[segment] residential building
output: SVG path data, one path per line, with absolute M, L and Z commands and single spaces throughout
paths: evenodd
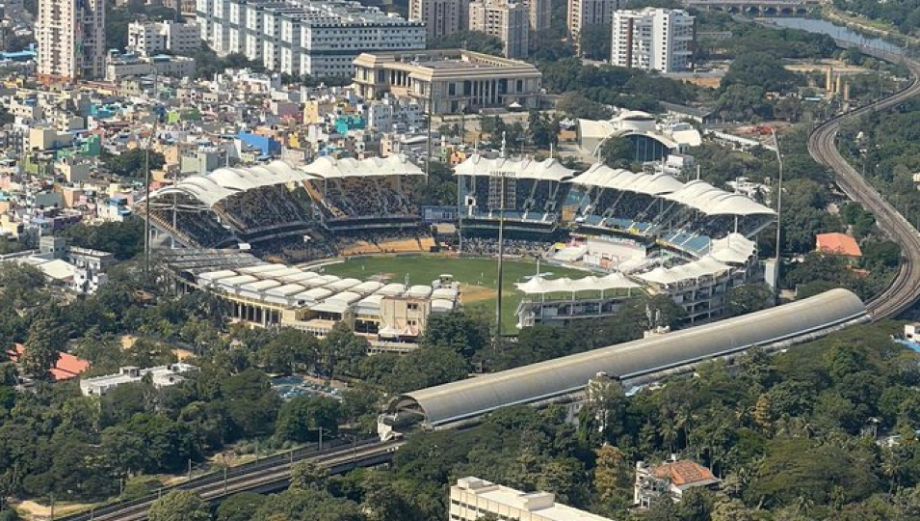
M 129 54 L 117 55 L 112 53 L 107 60 L 105 79 L 112 81 L 116 81 L 126 77 L 151 75 L 155 73 L 161 76 L 170 76 L 180 78 L 194 76 L 196 68 L 196 63 L 194 59 L 182 56 L 160 55 L 145 57 Z
M 201 48 L 201 34 L 197 22 L 183 23 L 168 21 L 161 22 L 134 22 L 129 25 L 127 50 L 143 56 L 148 56 L 168 51 L 177 54 L 190 54 Z
M 183 363 L 172 364 L 141 369 L 133 366 L 122 367 L 117 374 L 108 375 L 85 379 L 81 379 L 80 384 L 81 393 L 85 396 L 101 396 L 122 385 L 140 382 L 149 375 L 150 381 L 154 387 L 159 388 L 175 385 L 185 380 L 185 375 L 197 371 L 198 367 Z
M 487 514 L 493 514 L 506 521 L 560 521 L 564 520 L 591 521 L 611 521 L 610 519 L 571 507 L 557 503 L 554 494 L 547 492 L 524 492 L 474 477 L 466 477 L 457 480 L 457 484 L 450 487 L 449 521 L 475 521 Z
M 307 74 L 316 77 L 347 76 L 353 73 L 353 60 L 362 52 L 369 50 L 378 51 L 424 49 L 426 29 L 423 23 L 407 21 L 397 15 L 385 13 L 376 8 L 363 6 L 357 2 L 342 0 L 316 2 L 309 0 L 198 0 L 198 20 L 202 37 L 218 54 L 241 53 L 251 60 L 261 61 L 268 70 L 299 76 Z
M 654 468 L 641 461 L 637 462 L 634 489 L 634 505 L 643 509 L 648 509 L 658 501 L 668 499 L 678 503 L 681 499 L 684 492 L 693 488 L 717 486 L 720 482 L 709 469 L 692 461 L 686 460 L 673 460 Z
M 77 79 L 90 79 L 103 77 L 105 65 L 105 21 L 104 0 L 38 0 L 38 16 L 35 33 L 38 44 L 37 74 L 42 81 L 73 81 Z
M 647 8 L 640 10 L 618 10 L 613 13 L 612 30 L 611 65 L 646 70 L 654 70 L 664 73 L 684 71 L 690 69 L 694 28 L 694 17 L 689 15 L 687 11 L 676 9 Z
M 614 11 L 626 4 L 626 0 L 568 0 L 568 17 L 567 24 L 569 35 L 578 46 L 580 37 L 583 28 L 594 25 L 609 25 L 612 20 Z
M 53 366 L 49 368 L 52 381 L 56 382 L 74 379 L 91 367 L 91 363 L 66 352 L 61 352 L 57 360 Z M 26 351 L 26 347 L 22 344 L 16 344 L 13 348 L 7 350 L 7 355 L 10 361 L 14 363 L 19 363 Z M 54 346 L 62 348 L 65 346 Z
M 532 33 L 549 29 L 551 25 L 551 0 L 520 0 L 522 4 L 527 7 L 529 14 L 531 34 Z
M 517 106 L 526 109 L 537 109 L 540 103 L 542 75 L 536 67 L 526 62 L 463 50 L 430 50 L 423 52 L 389 53 L 364 53 L 355 60 L 356 71 L 354 80 L 360 95 L 367 99 L 381 99 L 386 93 L 398 98 L 414 100 L 428 112 L 435 114 L 457 113 L 488 108 L 507 108 Z
M 528 53 L 530 25 L 530 12 L 525 4 L 517 3 L 512 3 L 506 0 L 483 0 L 469 3 L 469 29 L 498 37 L 503 43 L 503 55 L 508 58 L 525 58 Z
M 469 0 L 409 0 L 409 20 L 424 23 L 427 31 L 427 38 L 431 40 L 440 38 L 456 32 L 466 30 L 469 24 L 467 19 Z

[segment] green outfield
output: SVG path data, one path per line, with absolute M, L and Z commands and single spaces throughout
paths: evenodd
M 497 296 L 497 267 L 495 259 L 477 258 L 460 258 L 437 255 L 418 255 L 414 256 L 390 256 L 354 258 L 343 263 L 326 266 L 324 271 L 329 274 L 366 280 L 379 276 L 391 281 L 404 283 L 408 274 L 410 284 L 429 284 L 443 274 L 451 274 L 461 285 L 461 293 L 464 306 L 468 308 L 485 308 L 493 313 Z M 522 296 L 513 285 L 535 274 L 537 269 L 535 261 L 505 260 L 504 267 L 503 332 L 513 332 L 516 322 L 514 314 Z M 553 278 L 566 276 L 576 278 L 587 276 L 586 272 L 542 264 L 540 270 L 542 275 Z

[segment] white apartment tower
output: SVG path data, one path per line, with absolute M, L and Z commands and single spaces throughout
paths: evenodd
M 38 55 L 37 74 L 42 81 L 70 81 L 103 77 L 105 70 L 105 21 L 104 0 L 39 0 L 36 28 L 36 37 L 38 44 Z
M 528 52 L 530 25 L 529 9 L 524 4 L 509 3 L 505 0 L 483 0 L 470 3 L 469 10 L 469 30 L 482 32 L 500 38 L 503 43 L 503 55 L 508 58 L 523 58 L 527 56 Z
M 626 3 L 626 0 L 568 0 L 568 18 L 567 23 L 569 34 L 576 44 L 578 45 L 582 29 L 589 26 L 596 25 L 610 25 L 613 16 L 613 12 L 617 10 Z
M 199 49 L 201 45 L 200 30 L 196 22 L 183 23 L 168 21 L 160 22 L 133 22 L 128 25 L 128 42 L 127 49 L 141 55 L 147 56 L 166 51 L 181 55 L 192 53 Z
M 619 10 L 614 13 L 612 24 L 611 65 L 657 71 L 664 73 L 684 71 L 689 69 L 692 52 L 691 46 L 694 32 L 694 18 L 685 11 L 657 8 L 648 8 L 640 10 Z
M 467 17 L 469 6 L 469 0 L 409 0 L 408 20 L 424 23 L 427 31 L 427 38 L 431 40 L 443 37 L 459 31 L 467 30 L 469 23 Z
M 308 74 L 314 77 L 344 76 L 353 74 L 353 60 L 364 51 L 394 51 L 424 49 L 426 28 L 422 23 L 408 21 L 396 15 L 384 13 L 377 8 L 363 6 L 357 2 L 344 0 L 313 1 L 309 0 L 197 0 L 197 18 L 201 36 L 218 54 L 241 53 L 251 60 L 260 61 L 269 70 L 300 76 Z

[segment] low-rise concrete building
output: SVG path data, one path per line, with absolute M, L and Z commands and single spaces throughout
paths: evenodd
M 101 396 L 122 385 L 141 382 L 149 375 L 150 381 L 154 387 L 159 388 L 175 385 L 185 380 L 185 375 L 198 370 L 196 366 L 183 363 L 177 363 L 141 369 L 133 366 L 122 367 L 117 374 L 107 375 L 98 377 L 83 379 L 80 382 L 81 393 L 85 396 Z
M 409 98 L 418 102 L 428 113 L 439 114 L 468 112 L 489 109 L 513 108 L 538 109 L 541 95 L 542 73 L 534 66 L 526 62 L 463 50 L 430 50 L 424 51 L 361 54 L 354 62 L 356 71 L 354 81 L 360 95 L 368 99 L 380 99 L 386 94 L 401 98 Z
M 611 521 L 611 519 L 557 503 L 554 494 L 547 492 L 524 492 L 474 477 L 460 478 L 450 489 L 449 521 L 475 521 L 488 514 L 492 514 L 503 520 L 510 521 Z

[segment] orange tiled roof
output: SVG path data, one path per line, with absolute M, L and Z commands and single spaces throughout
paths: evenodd
M 655 476 L 660 479 L 668 479 L 673 484 L 678 487 L 683 487 L 697 485 L 704 485 L 717 482 L 718 480 L 708 468 L 691 461 L 684 460 L 664 464 L 655 468 L 653 472 Z
M 91 363 L 68 353 L 60 353 L 58 360 L 54 367 L 49 370 L 54 381 L 61 381 L 75 378 L 90 368 Z M 25 351 L 25 345 L 17 343 L 12 349 L 6 350 L 11 361 L 18 362 Z
M 817 251 L 827 254 L 836 255 L 842 255 L 852 257 L 862 257 L 861 249 L 854 238 L 842 233 L 825 233 L 816 235 L 816 241 Z

